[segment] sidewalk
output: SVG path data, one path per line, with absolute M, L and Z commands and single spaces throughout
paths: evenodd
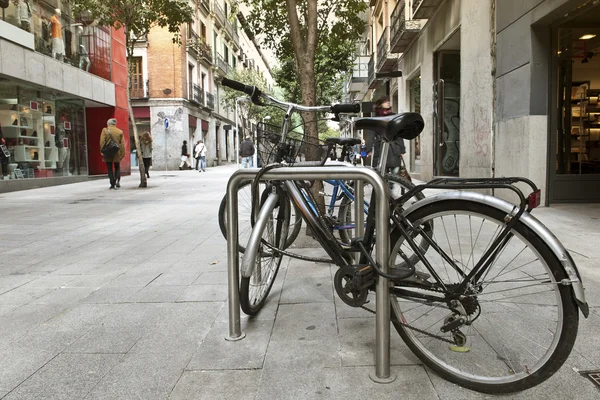
M 346 399 L 479 399 L 490 398 L 448 383 L 423 366 L 392 330 L 392 371 L 398 375 L 395 382 L 385 385 L 372 383 L 368 375 L 374 368 L 375 322 L 372 314 L 343 304 L 335 294 L 332 282 L 334 266 L 284 259 L 266 308 L 255 319 L 241 318 L 246 338 L 236 342 L 224 341 L 228 329 L 226 244 L 218 228 L 217 211 L 234 166 L 210 167 L 205 174 L 194 171 L 151 172 L 148 189 L 138 189 L 138 173 L 122 179 L 120 191 L 108 190 L 108 179 L 0 195 L 0 399 Z M 565 205 L 537 210 L 533 213 L 559 237 L 571 252 L 583 276 L 592 312 L 588 320 L 581 318 L 579 335 L 573 353 L 561 370 L 547 382 L 529 391 L 501 398 L 518 399 L 598 399 L 600 390 L 574 370 L 600 369 L 600 257 L 597 250 L 600 239 L 600 205 Z M 320 249 L 310 248 L 303 254 L 323 254 Z

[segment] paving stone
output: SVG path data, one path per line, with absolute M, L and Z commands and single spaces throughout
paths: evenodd
M 27 288 L 23 287 L 19 287 L 3 293 L 0 297 L 0 304 L 15 305 L 21 305 L 28 304 L 45 295 L 53 291 L 53 288 L 29 287 Z
M 34 304 L 72 304 L 76 303 L 80 300 L 85 298 L 91 294 L 96 288 L 66 288 L 58 288 L 39 298 L 31 302 Z
M 187 287 L 188 286 L 146 286 L 139 291 L 130 298 L 130 301 L 141 303 L 171 303 L 176 301 Z
M 242 326 L 242 331 L 246 332 L 246 338 L 238 341 L 229 341 L 224 339 L 228 334 L 228 324 L 217 322 L 212 326 L 208 335 L 202 342 L 188 365 L 187 369 L 197 370 L 201 369 L 205 370 L 210 369 L 247 369 L 262 368 L 273 325 L 273 321 L 256 320 L 246 320 Z
M 369 318 L 363 319 L 357 318 L 339 319 L 338 321 L 342 363 L 343 366 L 364 366 L 375 365 L 375 357 L 376 335 L 375 318 Z M 421 364 L 421 362 L 408 348 L 401 339 L 393 326 L 391 326 L 390 341 L 390 357 L 392 365 L 408 365 Z
M 28 378 L 53 358 L 57 355 L 51 352 L 41 351 L 32 352 L 19 349 L 3 350 L 2 353 L 3 356 L 0 360 L 0 388 L 7 391 L 12 390 Z
M 187 288 L 177 300 L 179 302 L 202 301 L 226 301 L 228 296 L 227 285 L 194 285 Z
M 202 273 L 193 283 L 195 285 L 227 285 L 228 282 L 227 279 L 228 274 L 227 271 L 207 271 Z
M 11 395 L 7 398 L 32 397 L 37 395 L 44 394 L 51 398 L 83 398 L 102 378 L 113 366 L 117 364 L 122 356 L 114 354 L 61 354 L 54 358 L 19 386 L 14 396 Z
M 261 370 L 226 370 L 222 371 L 185 371 L 168 398 L 172 400 L 195 399 L 199 400 L 226 399 L 249 399 L 256 398 L 256 395 L 261 376 Z
M 124 399 L 139 399 L 150 400 L 167 398 L 180 378 L 191 356 L 186 349 L 182 351 L 173 351 L 169 353 L 131 353 L 124 356 L 121 360 L 92 390 L 84 399 L 88 400 L 113 399 L 119 400 Z
M 203 272 L 196 271 L 174 272 L 170 271 L 162 274 L 148 285 L 151 286 L 184 286 L 191 285 Z
M 86 303 L 123 303 L 128 301 L 142 288 L 138 287 L 103 287 L 95 291 L 85 298 L 80 301 Z
M 272 340 L 298 340 L 303 337 L 306 340 L 317 340 L 337 337 L 337 326 L 334 311 L 333 303 L 315 303 L 311 304 L 306 304 L 280 305 L 275 323 Z

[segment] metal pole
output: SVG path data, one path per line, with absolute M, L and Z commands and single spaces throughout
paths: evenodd
M 239 267 L 238 244 L 238 188 L 242 181 L 242 176 L 234 174 L 230 179 L 227 188 L 227 244 L 228 266 L 228 297 L 229 319 L 229 336 L 224 339 L 230 341 L 236 341 L 245 338 L 245 333 L 241 331 L 239 297 Z
M 236 98 L 235 103 L 235 123 L 236 125 L 234 149 L 235 153 L 236 166 L 239 170 L 239 141 L 238 137 L 239 133 L 238 110 L 238 103 L 240 99 L 241 98 Z
M 374 171 L 368 168 L 339 166 L 329 167 L 291 167 L 272 170 L 265 173 L 261 176 L 261 180 L 278 180 L 295 179 L 322 180 L 334 176 L 339 179 L 356 180 L 364 180 L 371 184 L 376 197 L 376 229 L 378 236 L 376 243 L 376 260 L 383 272 L 388 272 L 389 252 L 389 210 L 387 202 L 389 195 L 389 189 L 382 177 Z M 227 205 L 227 231 L 229 323 L 229 340 L 237 340 L 244 337 L 240 327 L 239 292 L 239 260 L 237 250 L 237 235 L 238 231 L 237 208 L 237 188 L 242 181 L 254 179 L 258 170 L 240 169 L 233 174 L 229 181 L 227 189 L 228 200 Z M 390 284 L 389 280 L 379 276 L 377 285 L 376 304 L 376 363 L 375 370 L 369 375 L 374 382 L 385 383 L 393 382 L 397 377 L 390 372 L 390 316 L 391 312 L 389 292 Z
M 354 201 L 355 211 L 355 237 L 360 237 L 364 236 L 364 206 L 364 184 L 362 180 L 356 180 L 355 183 Z M 356 253 L 356 263 L 358 264 L 361 256 L 360 253 Z

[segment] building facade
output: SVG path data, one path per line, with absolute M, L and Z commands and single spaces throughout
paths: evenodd
M 542 190 L 545 204 L 579 201 L 600 201 L 600 109 L 597 101 L 600 90 L 600 43 L 600 0 L 507 0 L 408 0 L 394 1 L 372 0 L 366 49 L 371 51 L 367 84 L 351 97 L 368 102 L 383 94 L 391 95 L 395 110 L 421 112 L 426 124 L 423 133 L 407 147 L 411 173 L 424 181 L 439 176 L 476 177 L 524 176 L 534 181 Z M 390 78 L 390 72 L 402 73 L 402 77 Z M 357 76 L 349 78 L 349 83 L 358 80 Z
M 59 0 L 38 2 L 20 0 L 7 2 L 7 7 L 3 8 L 0 23 L 0 136 L 5 143 L 2 147 L 0 192 L 67 183 L 85 180 L 91 175 L 106 173 L 106 165 L 102 163 L 99 145 L 100 134 L 108 119 L 114 117 L 118 119 L 118 127 L 127 132 L 127 101 L 126 82 L 127 72 L 123 31 L 95 26 L 85 15 L 72 15 L 68 2 Z M 122 162 L 123 175 L 130 173 L 130 164 L 128 158 Z
M 130 88 L 136 125 L 139 133 L 150 132 L 153 138 L 153 170 L 173 170 L 178 168 L 181 162 L 181 151 L 183 140 L 187 141 L 189 153 L 198 140 L 203 140 L 207 148 L 207 165 L 212 166 L 235 161 L 235 109 L 226 107 L 222 100 L 223 90 L 218 81 L 236 68 L 253 68 L 262 73 L 272 86 L 270 67 L 258 46 L 241 27 L 240 18 L 243 22 L 243 14 L 227 0 L 200 0 L 189 3 L 194 9 L 194 21 L 181 29 L 182 45 L 172 43 L 172 34 L 163 29 L 154 28 L 145 40 L 138 45 L 134 53 L 132 84 Z

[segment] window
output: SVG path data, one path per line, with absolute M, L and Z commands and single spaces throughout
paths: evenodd
M 143 78 L 142 57 L 133 57 L 130 63 L 131 82 L 130 93 L 131 98 L 141 98 L 145 97 L 144 83 Z
M 205 83 L 206 75 L 207 74 L 203 73 L 201 75 L 201 80 L 200 84 L 202 88 L 203 92 L 205 89 Z
M 206 26 L 201 20 L 200 22 L 200 34 L 203 41 L 205 42 L 207 41 L 206 32 Z
M 227 45 L 224 44 L 223 48 L 224 50 L 224 59 L 227 64 L 229 64 L 229 50 L 227 46 Z

